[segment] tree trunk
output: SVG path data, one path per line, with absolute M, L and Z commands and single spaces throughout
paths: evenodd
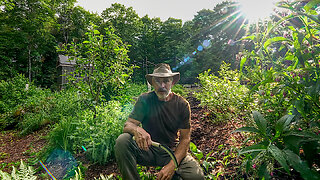
M 32 62 L 31 64 L 31 49 L 29 46 L 28 51 L 28 58 L 29 68 L 28 66 L 29 73 L 28 71 L 29 79 L 29 84 L 30 84 L 32 80 L 32 76 L 31 75 L 32 73 L 31 68 L 32 70 L 31 66 Z

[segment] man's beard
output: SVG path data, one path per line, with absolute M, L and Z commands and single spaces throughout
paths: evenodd
M 157 91 L 156 92 L 157 95 L 160 100 L 164 100 L 170 95 L 171 91 L 171 88 L 169 91 L 165 89 L 162 88 Z

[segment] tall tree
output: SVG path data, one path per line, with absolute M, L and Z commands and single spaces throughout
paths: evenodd
M 105 29 L 106 33 L 105 35 L 101 34 L 94 26 L 86 35 L 85 40 L 79 43 L 74 43 L 65 45 L 63 51 L 65 51 L 67 55 L 72 57 L 76 62 L 75 70 L 69 77 L 70 82 L 76 87 L 89 98 L 88 104 L 92 109 L 96 116 L 96 106 L 100 104 L 105 99 L 109 100 L 114 96 L 118 95 L 118 91 L 129 78 L 132 72 L 133 66 L 129 66 L 128 63 L 129 59 L 127 53 L 128 52 L 127 47 L 114 32 L 113 29 Z
M 2 52 L 2 56 L 7 63 L 2 68 L 6 70 L 9 66 L 15 70 L 10 72 L 6 71 L 6 76 L 14 76 L 12 73 L 17 72 L 25 74 L 28 74 L 29 81 L 32 81 L 35 74 L 39 72 L 39 66 L 42 62 L 47 46 L 51 46 L 52 44 L 46 42 L 53 40 L 49 32 L 52 21 L 54 15 L 52 11 L 49 7 L 48 0 L 8 0 L 3 2 L 3 9 L 1 12 L 1 33 L 0 38 L 5 42 L 0 45 L 4 52 Z
M 115 29 L 115 33 L 122 39 L 122 41 L 130 45 L 132 45 L 131 46 L 130 50 L 133 54 L 136 47 L 137 41 L 137 37 L 138 37 L 141 30 L 142 24 L 140 18 L 136 12 L 132 7 L 127 8 L 123 5 L 118 3 L 113 3 L 110 8 L 106 8 L 102 13 L 101 15 L 104 21 L 104 22 L 103 26 L 106 27 L 111 26 Z

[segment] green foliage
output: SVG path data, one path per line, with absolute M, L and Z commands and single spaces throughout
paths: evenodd
M 287 2 L 280 2 L 278 6 L 288 9 L 290 13 L 282 15 L 281 19 L 277 18 L 273 21 L 269 21 L 266 29 L 260 29 L 257 33 L 249 35 L 243 39 L 251 40 L 254 44 L 254 50 L 250 51 L 241 52 L 242 56 L 240 66 L 240 70 L 244 72 L 242 77 L 250 84 L 252 93 L 260 92 L 263 95 L 260 100 L 264 105 L 264 110 L 270 110 L 275 111 L 276 119 L 286 114 L 286 110 L 290 107 L 289 111 L 303 117 L 308 123 L 312 123 L 320 117 L 319 106 L 320 108 L 319 95 L 319 64 L 318 60 L 320 56 L 320 45 L 318 41 L 319 37 L 317 32 L 320 25 L 318 20 L 314 19 L 313 16 L 316 12 L 313 7 L 312 2 L 306 4 L 303 8 L 298 8 L 301 6 L 300 2 L 289 3 Z M 255 75 L 249 71 L 255 69 Z M 291 21 L 296 23 L 289 24 Z M 242 69 L 247 66 L 247 69 Z
M 113 29 L 106 29 L 106 34 L 102 35 L 95 27 L 90 29 L 90 31 L 86 33 L 86 39 L 80 43 L 74 43 L 66 45 L 60 50 L 65 52 L 69 56 L 76 61 L 75 71 L 70 74 L 72 75 L 67 75 L 70 83 L 80 90 L 80 92 L 88 96 L 88 106 L 96 113 L 95 105 L 99 105 L 104 98 L 108 100 L 113 96 L 117 95 L 120 88 L 122 88 L 132 73 L 133 66 L 128 66 L 127 63 L 129 60 L 127 53 L 127 46 L 123 44 L 119 37 L 115 35 Z
M 55 63 L 51 64 L 49 63 L 54 61 L 55 57 L 54 48 L 55 41 L 53 37 L 50 33 L 54 18 L 54 14 L 53 10 L 49 8 L 49 1 L 43 0 L 33 1 L 18 0 L 14 1 L 2 1 L 3 8 L 0 12 L 1 21 L 0 26 L 1 31 L 0 36 L 1 41 L 0 50 L 1 48 L 0 55 L 1 59 L 0 66 L 0 80 L 7 79 L 14 76 L 14 74 L 18 72 L 28 76 L 30 83 L 33 79 L 37 85 L 39 80 L 35 77 L 44 78 L 52 76 L 55 72 L 51 70 L 55 68 Z M 50 68 L 46 66 L 50 64 Z M 52 55 L 52 58 L 47 56 Z
M 214 168 L 214 166 L 216 162 L 214 160 L 216 159 L 210 155 L 214 152 L 212 151 L 205 156 L 204 156 L 203 152 L 198 149 L 194 143 L 190 142 L 190 148 L 192 155 L 196 157 L 196 159 L 203 169 L 206 175 L 210 176 L 209 169 L 210 167 L 210 169 Z
M 73 117 L 84 108 L 83 101 L 84 98 L 74 89 L 67 89 L 56 93 L 52 93 L 48 90 L 44 90 L 38 89 L 37 93 L 27 98 L 27 100 L 24 105 L 25 114 L 23 115 L 23 119 L 19 125 L 21 130 L 21 134 L 26 134 L 38 129 L 46 125 L 51 124 L 58 123 L 62 119 L 69 117 Z
M 248 116 L 248 109 L 253 108 L 253 100 L 249 98 L 249 90 L 245 86 L 240 84 L 239 79 L 239 75 L 236 71 L 230 70 L 229 64 L 223 63 L 220 68 L 219 77 L 212 74 L 209 74 L 210 70 L 200 74 L 198 78 L 200 81 L 201 88 L 200 91 L 195 93 L 196 97 L 201 100 L 201 105 L 207 106 L 213 112 L 216 117 L 215 121 L 224 121 L 229 120 L 237 116 L 238 117 L 241 115 Z
M 26 91 L 26 84 L 28 84 L 28 79 L 23 76 L 24 75 L 18 74 L 13 78 L 6 80 L 8 81 L 1 80 L 0 85 L 0 111 L 1 115 L 3 113 L 12 111 L 15 107 L 23 102 L 26 98 L 28 94 L 28 91 Z
M 13 78 L 9 79 L 6 81 L 2 80 L 0 83 L 0 129 L 3 129 L 9 127 L 14 126 L 19 122 L 18 117 L 21 113 L 22 109 L 18 106 L 20 105 L 21 106 L 27 97 L 30 91 L 25 90 L 26 84 L 28 83 L 28 79 L 19 74 Z
M 18 172 L 17 169 L 13 166 L 12 165 L 13 171 L 12 169 L 11 175 L 7 173 L 0 170 L 0 175 L 1 179 L 8 180 L 36 180 L 37 178 L 37 176 L 35 176 L 35 172 L 31 166 L 27 166 L 21 159 L 21 163 Z
M 70 180 L 84 180 L 83 174 L 82 173 L 80 167 L 78 167 L 78 170 L 75 170 L 75 175 L 72 179 L 71 177 Z M 103 178 L 102 180 L 104 180 Z
M 245 163 L 247 173 L 250 169 L 250 165 L 253 164 L 253 170 L 257 168 L 262 172 L 268 172 L 266 173 L 256 173 L 259 178 L 271 179 L 270 174 L 276 168 L 274 163 L 275 161 L 290 175 L 290 170 L 289 166 L 291 166 L 305 179 L 316 179 L 320 177 L 320 174 L 315 171 L 312 166 L 313 160 L 309 163 L 307 158 L 300 154 L 300 149 L 307 150 L 309 154 L 310 152 L 312 157 L 315 157 L 320 146 L 319 142 L 319 137 L 311 132 L 303 132 L 294 126 L 294 116 L 290 115 L 285 115 L 275 122 L 275 123 L 266 119 L 258 112 L 254 110 L 253 115 L 255 126 L 253 127 L 243 127 L 236 130 L 233 132 L 247 132 L 254 133 L 253 139 L 257 142 L 250 146 L 243 148 L 240 152 L 240 154 L 249 154 L 246 159 Z M 314 148 L 309 148 L 310 142 L 312 142 Z M 309 149 L 315 150 L 312 153 Z M 303 146 L 307 144 L 309 146 Z
M 98 163 L 103 164 L 110 161 L 113 157 L 114 146 L 116 138 L 121 134 L 123 127 L 124 123 L 129 112 L 132 107 L 122 108 L 119 102 L 115 101 L 109 101 L 108 103 L 104 103 L 100 106 L 96 106 L 97 112 L 96 117 L 94 117 L 94 112 L 87 110 L 77 113 L 74 117 L 68 116 L 61 120 L 50 133 L 49 138 L 51 149 L 56 147 L 73 152 L 77 151 L 82 148 L 83 145 L 86 149 L 86 153 L 90 160 L 94 163 Z
M 26 89 L 26 85 L 29 80 L 21 75 L 17 75 L 17 76 L 7 81 L 1 81 L 0 86 L 1 91 L 0 96 L 0 129 L 9 128 L 9 127 L 13 128 L 17 127 L 21 130 L 21 134 L 25 135 L 46 125 L 59 122 L 64 117 L 69 116 L 73 116 L 83 108 L 82 99 L 85 99 L 74 89 L 68 89 L 54 93 L 47 89 L 36 88 L 32 82 Z
M 147 92 L 148 89 L 146 84 L 136 83 L 126 83 L 123 89 L 121 89 L 119 95 L 114 97 L 113 98 L 118 101 L 122 104 L 134 103 L 136 101 L 132 98 L 136 98 L 140 95 L 145 92 Z
M 171 91 L 181 96 L 186 98 L 188 94 L 187 89 L 185 88 L 180 84 L 175 84 L 172 88 L 171 90 L 173 90 Z
M 287 12 L 275 17 L 270 21 L 264 22 L 254 33 L 250 33 L 242 40 L 246 40 L 254 45 L 251 49 L 247 49 L 239 53 L 241 57 L 240 68 L 242 81 L 247 83 L 250 89 L 250 93 L 258 102 L 265 117 L 256 112 L 254 113 L 255 127 L 250 127 L 240 128 L 239 131 L 244 131 L 254 133 L 254 139 L 257 143 L 242 150 L 241 153 L 250 153 L 247 157 L 247 170 L 249 170 L 252 162 L 260 169 L 254 170 L 260 178 L 271 178 L 269 173 L 273 171 L 276 166 L 279 164 L 286 173 L 291 174 L 291 167 L 305 179 L 315 179 L 319 178 L 319 172 L 315 172 L 314 166 L 319 166 L 320 147 L 318 134 L 320 127 L 319 120 L 320 116 L 319 65 L 318 61 L 320 56 L 319 31 L 320 23 L 318 18 L 319 10 L 315 8 L 318 1 L 311 1 L 306 3 L 281 1 L 276 5 L 287 10 Z
M 98 112 L 96 119 L 93 113 L 89 111 L 86 112 L 81 116 L 79 121 L 75 123 L 76 125 L 76 129 L 74 133 L 70 137 L 74 142 L 74 147 L 85 146 L 90 159 L 94 162 L 97 162 L 102 164 L 108 162 L 113 156 L 113 152 L 116 138 L 121 134 L 123 127 L 125 121 L 128 114 L 124 114 L 121 110 L 120 103 L 115 101 L 109 101 L 109 102 L 97 108 Z

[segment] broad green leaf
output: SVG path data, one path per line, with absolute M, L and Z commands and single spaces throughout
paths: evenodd
M 288 41 L 290 40 L 286 38 L 279 36 L 281 37 L 276 37 L 268 39 L 264 44 L 264 48 L 266 48 L 270 45 L 275 42 L 282 41 Z
M 198 151 L 197 147 L 196 146 L 193 142 L 190 142 L 190 150 L 195 153 L 199 152 Z
M 257 111 L 253 111 L 253 117 L 256 124 L 260 132 L 264 134 L 264 135 L 266 134 L 267 122 L 261 114 Z
M 246 58 L 245 56 L 241 58 L 240 67 L 240 73 L 242 73 L 243 67 L 246 61 L 247 61 L 247 56 Z
M 97 35 L 101 33 L 97 30 L 94 30 L 94 34 Z
M 91 41 L 86 41 L 88 40 L 82 42 L 85 44 L 91 43 L 89 42 Z
M 261 144 L 254 144 L 256 145 L 249 146 L 243 149 L 239 152 L 239 154 L 250 153 L 250 152 L 263 151 L 267 149 L 265 145 Z
M 284 152 L 286 155 L 287 160 L 290 165 L 298 172 L 299 172 L 303 179 L 308 180 L 316 180 L 320 179 L 320 174 L 310 169 L 308 165 L 305 161 L 302 161 L 300 157 L 296 154 L 289 150 L 284 150 Z
M 270 179 L 270 177 L 269 173 L 267 169 L 267 164 L 265 163 L 261 163 L 263 164 L 259 167 L 258 171 L 258 175 L 260 179 Z
M 275 129 L 277 133 L 279 132 L 280 134 L 285 130 L 292 120 L 294 116 L 292 115 L 286 115 L 282 117 L 276 122 Z
M 249 39 L 254 40 L 256 37 L 256 35 L 252 35 L 248 36 L 241 38 L 241 40 Z
M 260 131 L 254 127 L 242 127 L 240 128 L 239 128 L 233 131 L 232 133 L 237 132 L 248 132 L 259 133 Z
M 281 150 L 277 147 L 276 146 L 271 144 L 268 148 L 268 150 L 273 156 L 281 165 L 284 168 L 286 172 L 290 174 L 289 167 L 284 156 L 285 155 L 282 150 Z
M 295 153 L 299 153 L 300 147 L 300 143 L 304 141 L 306 139 L 303 137 L 291 135 L 288 135 L 283 138 L 284 144 L 286 149 L 289 149 Z
M 204 156 L 202 152 L 200 153 L 198 153 L 195 155 L 199 161 L 200 160 L 204 157 L 202 156 Z
M 320 0 L 311 0 L 311 1 L 307 3 L 304 7 L 304 9 L 306 10 L 307 14 L 311 9 L 312 8 L 315 6 L 319 5 L 320 4 Z
M 300 137 L 309 138 L 311 139 L 309 140 L 315 140 L 320 141 L 320 135 L 317 135 L 313 133 L 302 131 L 291 131 L 286 134 L 287 135 L 291 135 Z

